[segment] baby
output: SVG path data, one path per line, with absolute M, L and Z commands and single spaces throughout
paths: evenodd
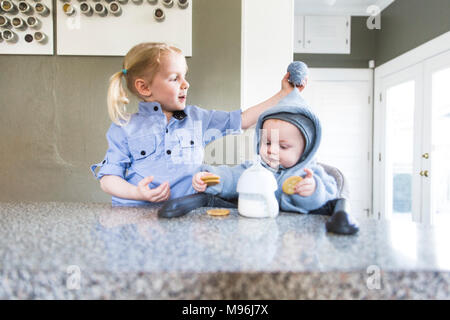
M 305 101 L 301 96 L 299 90 L 293 90 L 289 95 L 279 102 L 277 106 L 261 114 L 256 125 L 256 151 L 261 158 L 263 166 L 272 171 L 277 181 L 278 189 L 275 194 L 281 210 L 290 212 L 307 213 L 324 206 L 328 201 L 337 198 L 337 187 L 335 179 L 327 174 L 322 166 L 316 164 L 315 157 L 321 141 L 321 125 L 319 120 L 307 105 Z M 192 181 L 193 187 L 197 192 L 206 192 L 227 199 L 233 199 L 238 197 L 236 190 L 238 180 L 243 171 L 250 166 L 251 162 L 246 163 L 232 167 L 222 165 L 218 166 L 202 165 L 199 172 L 195 174 Z M 289 195 L 282 191 L 282 186 L 285 180 L 292 176 L 303 176 L 302 180 L 295 185 L 293 194 Z M 212 174 L 220 176 L 220 183 L 209 187 L 200 179 L 203 176 Z

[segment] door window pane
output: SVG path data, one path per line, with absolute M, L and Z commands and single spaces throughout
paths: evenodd
M 432 165 L 430 174 L 432 185 L 432 201 L 435 215 L 433 217 L 438 224 L 444 220 L 448 223 L 450 215 L 450 92 L 449 88 L 450 80 L 450 68 L 433 73 L 432 80 L 432 150 L 430 158 Z
M 412 210 L 412 185 L 413 163 L 413 137 L 415 94 L 415 85 L 414 81 L 410 81 L 388 88 L 386 94 L 386 108 L 388 122 L 387 133 L 387 144 L 389 156 L 388 171 L 389 175 L 388 180 L 391 184 L 390 193 L 391 205 L 389 205 L 393 214 L 410 219 Z

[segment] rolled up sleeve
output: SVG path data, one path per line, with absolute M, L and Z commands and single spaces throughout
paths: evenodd
M 131 163 L 131 157 L 126 136 L 124 130 L 120 127 L 114 124 L 112 124 L 107 133 L 106 136 L 109 146 L 104 159 L 99 163 L 91 165 L 91 170 L 94 176 L 99 180 L 105 175 L 113 175 L 125 178 L 125 174 Z M 96 174 L 96 168 L 99 168 L 98 172 Z
M 231 112 L 216 110 L 212 110 L 210 111 L 207 123 L 207 129 L 218 129 L 223 135 L 232 134 L 238 134 L 242 133 L 241 128 L 242 123 L 242 119 L 241 115 L 242 111 L 239 109 Z

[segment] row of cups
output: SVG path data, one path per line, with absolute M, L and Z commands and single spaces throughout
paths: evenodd
M 95 3 L 92 7 L 87 1 L 82 1 L 79 5 L 80 12 L 87 16 L 92 16 L 94 12 L 98 15 L 102 17 L 106 16 L 109 12 L 115 16 L 119 16 L 122 14 L 122 10 L 119 1 L 112 1 L 105 5 L 99 2 Z M 63 11 L 66 15 L 71 16 L 76 13 L 76 8 L 72 4 L 67 2 L 63 6 Z M 163 21 L 165 18 L 165 14 L 162 8 L 156 8 L 153 13 L 154 18 L 158 21 Z
M 25 1 L 19 1 L 17 4 L 10 0 L 2 0 L 0 3 L 0 13 L 7 13 L 13 15 L 20 13 L 18 12 L 28 15 L 33 15 L 34 11 L 40 15 L 45 16 L 49 16 L 50 10 L 44 3 L 37 2 L 31 5 Z
M 80 12 L 87 16 L 92 16 L 93 12 L 94 12 L 100 16 L 106 16 L 109 12 L 116 16 L 121 16 L 122 10 L 120 4 L 116 1 L 112 1 L 106 6 L 99 2 L 93 5 L 93 7 L 86 1 L 82 1 L 79 5 Z M 69 16 L 76 14 L 76 9 L 73 5 L 69 3 L 65 3 L 62 8 L 64 13 Z
M 179 8 L 184 9 L 188 7 L 189 5 L 189 0 L 147 0 L 148 3 L 154 5 L 158 4 L 158 1 L 162 1 L 161 2 L 165 7 L 169 8 L 173 7 L 174 3 L 176 2 Z M 134 4 L 139 4 L 143 3 L 144 0 L 131 0 Z M 128 0 L 116 0 L 119 4 L 124 4 L 128 3 Z M 61 0 L 61 1 L 66 3 L 71 2 L 71 0 Z M 115 1 L 113 0 L 105 0 L 105 2 L 109 3 Z M 95 2 L 99 2 L 102 0 L 92 0 Z M 77 0 L 80 2 L 84 2 L 86 0 Z
M 11 26 L 18 30 L 24 30 L 28 27 L 27 26 L 34 29 L 38 29 L 42 26 L 41 20 L 34 16 L 30 16 L 26 18 L 26 20 L 22 19 L 21 17 L 17 17 L 17 16 L 11 19 L 6 16 L 2 15 L 0 15 L 0 27 L 5 28 L 10 28 Z
M 39 43 L 41 44 L 45 44 L 46 43 L 48 38 L 47 38 L 46 34 L 40 31 L 38 31 L 33 34 L 26 34 L 24 37 L 25 41 L 29 43 L 33 41 L 34 40 Z M 4 40 L 11 43 L 14 43 L 18 41 L 18 36 L 14 31 L 6 29 L 7 30 L 2 30 L 0 33 L 0 43 Z
M 0 5 L 0 13 L 4 12 L 13 15 L 19 12 L 29 15 L 32 15 L 34 11 L 43 16 L 47 16 L 50 12 L 49 8 L 44 3 L 37 2 L 33 5 L 31 5 L 25 1 L 19 1 L 17 5 L 12 0 L 1 0 Z M 109 4 L 109 8 L 112 13 L 120 15 L 121 9 L 119 4 L 126 4 L 129 0 L 104 0 Z M 74 7 L 70 4 L 70 0 L 60 0 L 64 3 L 63 10 L 66 14 L 70 15 L 74 13 Z M 92 11 L 91 7 L 85 0 L 79 0 L 80 4 L 80 9 L 83 13 L 88 14 Z M 94 11 L 101 13 L 105 12 L 106 7 L 100 3 L 97 3 L 94 7 Z M 179 7 L 183 9 L 188 7 L 189 3 L 189 0 L 176 0 Z M 174 0 L 160 0 L 164 6 L 171 8 L 174 4 Z M 163 15 L 163 10 L 159 8 L 155 10 L 155 18 L 161 18 Z M 146 0 L 151 4 L 157 4 L 159 0 Z M 133 3 L 139 4 L 143 2 L 143 0 L 132 0 Z M 97 6 L 98 10 L 95 9 Z M 112 6 L 110 5 L 116 3 Z M 95 2 L 101 1 L 99 0 Z

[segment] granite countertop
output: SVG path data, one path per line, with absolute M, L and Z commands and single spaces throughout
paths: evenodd
M 157 218 L 156 208 L 112 208 L 110 204 L 45 202 L 41 203 L 0 203 L 0 299 L 381 299 L 450 299 L 450 256 L 448 248 L 450 237 L 446 228 L 438 226 L 424 226 L 411 223 L 398 223 L 358 217 L 360 232 L 353 236 L 343 236 L 326 233 L 325 226 L 326 216 L 311 216 L 283 212 L 275 219 L 251 219 L 239 216 L 235 209 L 227 217 L 211 217 L 205 213 L 206 208 L 200 208 L 183 217 L 169 220 Z

